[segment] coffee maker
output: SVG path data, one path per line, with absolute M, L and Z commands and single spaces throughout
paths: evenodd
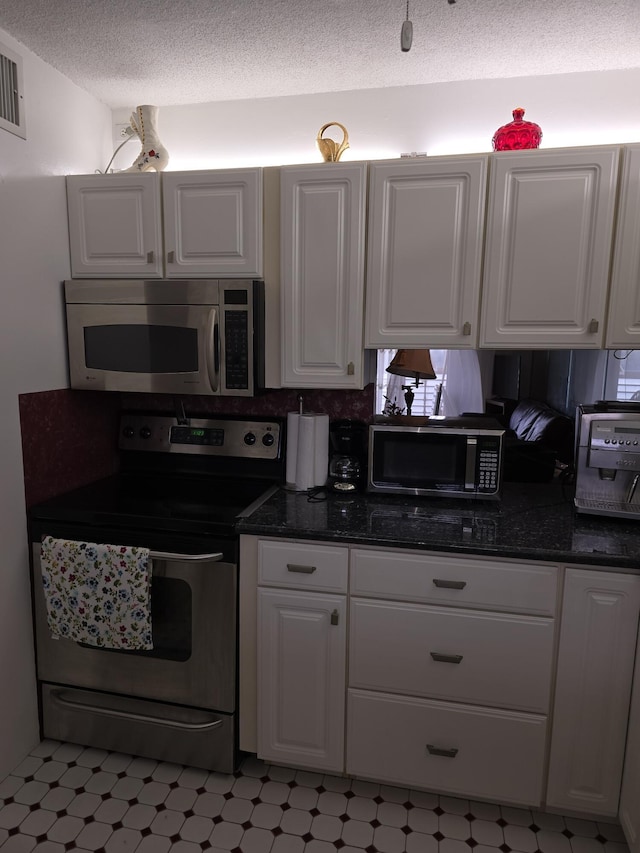
M 330 426 L 330 442 L 332 453 L 329 464 L 329 472 L 328 487 L 332 490 L 342 494 L 359 490 L 363 487 L 365 480 L 365 441 L 367 430 L 365 422 L 348 419 L 343 419 L 332 422 Z

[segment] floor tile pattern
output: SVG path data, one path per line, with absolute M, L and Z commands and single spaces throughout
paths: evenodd
M 0 853 L 62 853 L 69 850 L 103 853 L 315 853 L 473 853 L 629 853 L 619 825 L 572 818 L 275 766 L 247 756 L 238 772 L 227 775 L 49 740 L 43 742 L 0 785 Z

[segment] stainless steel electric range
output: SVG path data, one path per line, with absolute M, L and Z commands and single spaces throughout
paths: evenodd
M 33 507 L 29 513 L 38 684 L 40 691 L 42 736 L 225 772 L 231 772 L 237 764 L 238 667 L 238 563 L 239 539 L 235 531 L 236 519 L 251 512 L 284 478 L 284 424 L 280 419 L 182 418 L 135 413 L 122 415 L 120 427 L 121 472 Z M 40 570 L 40 542 L 47 535 L 70 540 L 149 547 L 152 559 L 151 602 L 153 649 L 149 651 L 117 651 L 50 637 Z

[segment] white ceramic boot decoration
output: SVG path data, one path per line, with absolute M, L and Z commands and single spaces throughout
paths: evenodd
M 155 170 L 159 172 L 165 169 L 169 160 L 168 152 L 159 139 L 157 128 L 158 107 L 151 105 L 141 105 L 136 108 L 136 112 L 132 113 L 130 121 L 132 127 L 142 142 L 142 149 L 130 168 L 122 170 L 126 172 L 142 172 L 150 170 Z

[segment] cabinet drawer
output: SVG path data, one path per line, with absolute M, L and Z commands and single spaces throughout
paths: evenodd
M 511 564 L 468 558 L 447 557 L 443 555 L 357 550 L 352 551 L 351 576 L 351 593 L 358 596 L 391 598 L 410 601 L 485 608 L 495 610 L 517 611 L 539 615 L 553 615 L 556 609 L 557 587 L 557 567 L 524 562 Z
M 350 630 L 350 686 L 354 687 L 511 708 L 542 713 L 548 712 L 554 631 L 554 620 L 545 618 L 419 605 L 352 599 Z
M 348 699 L 347 756 L 347 774 L 377 779 L 399 785 L 437 790 L 465 797 L 536 806 L 541 803 L 546 724 L 546 717 L 440 702 L 350 690 Z
M 346 548 L 325 545 L 281 542 L 261 540 L 258 545 L 258 584 L 294 588 L 302 588 L 321 591 L 346 592 L 348 573 L 348 552 Z

